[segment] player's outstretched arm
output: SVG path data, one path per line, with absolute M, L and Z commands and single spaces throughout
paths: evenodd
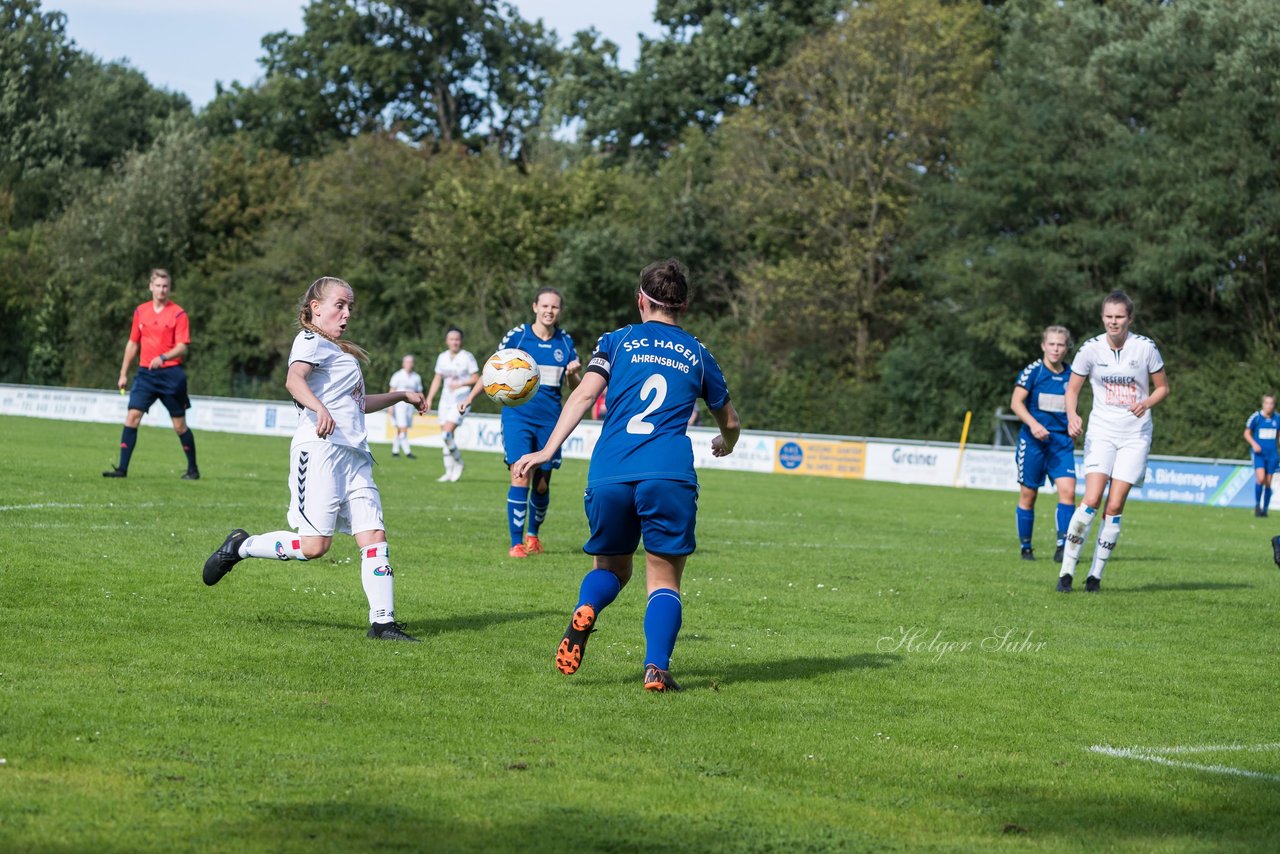
M 545 446 L 541 450 L 522 456 L 511 468 L 512 475 L 518 478 L 524 477 L 531 469 L 548 461 L 573 431 L 590 410 L 596 398 L 604 390 L 606 383 L 604 378 L 600 373 L 589 372 L 565 401 L 555 427 Z
M 716 421 L 721 433 L 712 439 L 712 454 L 716 457 L 726 456 L 732 453 L 740 435 L 740 421 L 736 410 L 731 401 L 727 401 L 723 407 L 717 410 L 711 410 L 711 414 Z

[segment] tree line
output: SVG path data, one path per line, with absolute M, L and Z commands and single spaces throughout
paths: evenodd
M 954 440 L 971 408 L 979 441 L 1050 323 L 1067 324 L 1078 341 L 1098 333 L 1101 296 L 1123 288 L 1138 302 L 1135 330 L 1158 340 L 1174 393 L 1157 414 L 1157 452 L 1241 457 L 1243 421 L 1263 392 L 1280 387 L 1280 299 L 1269 275 L 1279 262 L 1277 156 L 1280 143 L 1280 7 L 1268 0 L 1009 0 L 656 0 L 657 37 L 642 39 L 635 69 L 620 67 L 617 46 L 588 30 L 566 41 L 501 0 L 311 0 L 300 32 L 264 36 L 261 80 L 224 86 L 204 110 L 150 85 L 139 71 L 85 54 L 67 37 L 65 16 L 35 0 L 10 0 L 0 14 L 0 380 L 56 385 L 111 386 L 132 307 L 145 298 L 145 271 L 167 265 L 194 326 L 189 372 L 195 394 L 281 397 L 298 296 L 316 276 L 339 275 L 355 285 L 358 307 L 348 334 L 374 354 L 369 381 L 391 374 L 404 351 L 431 358 L 451 324 L 467 331 L 467 347 L 483 356 L 547 284 L 566 294 L 565 325 L 586 352 L 600 333 L 632 319 L 637 272 L 650 261 L 675 255 L 688 265 L 696 293 L 688 325 L 718 355 L 748 428 Z

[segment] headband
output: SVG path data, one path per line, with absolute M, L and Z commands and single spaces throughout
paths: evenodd
M 647 298 L 651 302 L 657 306 L 669 309 L 675 307 L 671 305 L 657 300 L 643 290 L 643 286 L 641 286 L 638 291 Z

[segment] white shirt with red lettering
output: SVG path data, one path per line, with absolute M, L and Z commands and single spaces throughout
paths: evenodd
M 1130 332 L 1122 348 L 1113 350 L 1105 333 L 1090 339 L 1080 346 L 1071 365 L 1071 372 L 1089 379 L 1093 394 L 1092 408 L 1088 422 L 1088 435 L 1098 437 L 1121 438 L 1151 434 L 1153 428 L 1149 410 L 1138 418 L 1129 411 L 1135 402 L 1150 396 L 1150 374 L 1163 370 L 1164 364 L 1155 342 L 1147 337 Z

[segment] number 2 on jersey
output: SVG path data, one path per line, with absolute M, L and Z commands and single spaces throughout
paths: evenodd
M 668 389 L 664 375 L 654 373 L 644 383 L 639 394 L 642 401 L 648 398 L 652 392 L 653 399 L 643 411 L 631 417 L 627 423 L 626 432 L 637 435 L 649 435 L 654 431 L 655 425 L 643 419 L 660 407 L 665 399 Z

